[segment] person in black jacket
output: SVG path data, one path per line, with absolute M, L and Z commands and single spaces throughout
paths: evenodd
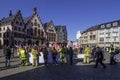
M 57 64 L 57 62 L 56 57 L 58 52 L 57 51 L 55 48 L 56 47 L 53 47 L 52 52 L 52 54 L 53 64 Z
M 105 64 L 102 62 L 104 58 L 102 49 L 99 47 L 97 47 L 96 52 L 95 59 L 96 57 L 96 63 L 94 67 L 97 68 L 99 62 L 103 67 L 104 68 L 106 68 Z
M 69 53 L 70 65 L 74 64 L 73 63 L 73 50 L 71 46 L 69 49 Z
M 48 57 L 49 51 L 48 53 L 47 47 L 42 48 L 41 50 L 43 53 L 44 63 L 46 67 L 48 63 Z
M 10 67 L 10 64 L 11 52 L 10 46 L 7 46 L 5 50 L 5 65 L 6 67 Z

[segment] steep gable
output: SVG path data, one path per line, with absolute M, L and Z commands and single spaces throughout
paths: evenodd
M 15 18 L 16 14 L 9 16 L 5 18 L 4 16 L 0 21 L 0 26 L 4 26 L 12 23 L 12 22 Z
M 16 14 L 14 21 L 15 24 L 22 26 L 24 26 L 24 20 L 22 16 L 20 9 Z
M 36 28 L 41 30 L 44 31 L 44 30 L 41 19 L 40 18 L 37 12 L 34 12 L 33 15 L 26 18 L 24 20 L 25 23 L 31 23 L 33 28 Z
M 46 24 L 45 26 L 46 32 L 51 33 L 56 33 L 55 27 L 54 26 L 53 21 L 51 21 L 47 23 Z

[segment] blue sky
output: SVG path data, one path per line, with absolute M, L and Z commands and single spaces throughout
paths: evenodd
M 67 27 L 68 35 L 68 39 L 71 40 L 75 40 L 76 38 L 76 34 L 79 29 L 81 32 L 90 27 L 99 24 L 106 22 L 112 21 L 120 19 L 120 0 L 0 0 L 0 18 L 5 17 L 7 17 L 10 9 L 11 9 L 13 13 L 17 13 L 15 12 L 20 9 L 22 13 L 23 17 L 25 17 L 30 16 L 33 12 L 33 8 L 36 7 L 39 15 L 43 23 L 47 22 L 53 19 L 54 25 L 66 25 Z

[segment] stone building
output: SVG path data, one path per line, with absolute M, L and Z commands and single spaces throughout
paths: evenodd
M 88 28 L 88 29 L 83 32 L 80 38 L 81 38 L 81 42 L 80 40 L 82 46 L 86 45 L 95 46 L 106 47 L 110 47 L 111 43 L 112 44 L 115 46 L 120 47 L 120 20 L 115 20 L 117 21 L 113 21 L 105 23 L 100 24 L 93 27 Z
M 49 21 L 51 22 L 48 22 L 44 24 L 44 28 L 46 36 L 47 43 L 46 44 L 51 47 L 54 43 L 56 43 L 57 34 L 55 29 L 53 21 Z
M 1 37 L 0 36 L 0 41 L 1 45 L 14 45 L 18 40 L 18 42 L 23 41 L 24 41 L 25 36 L 26 38 L 25 34 L 24 19 L 23 18 L 20 10 L 15 14 L 13 16 L 11 9 L 9 15 L 7 18 L 5 18 L 1 19 L 0 22 L 0 31 L 1 29 L 0 33 Z
M 43 24 L 39 16 L 36 8 L 33 9 L 33 14 L 28 17 L 24 18 L 23 19 L 22 14 L 20 10 L 18 10 L 14 15 L 10 9 L 9 16 L 5 18 L 5 17 L 0 20 L 0 45 L 9 45 L 13 46 L 17 44 L 22 44 L 24 45 L 29 44 L 27 45 L 32 44 L 40 45 L 44 44 L 46 45 L 52 46 L 53 43 L 57 43 L 58 42 L 63 43 L 67 43 L 67 33 L 66 26 L 58 26 L 58 28 L 55 28 L 54 24 L 52 20 L 50 22 Z M 57 34 L 58 32 L 59 34 L 59 35 Z
M 42 25 L 42 22 L 37 12 L 37 10 L 38 9 L 34 8 L 34 11 L 32 15 L 24 19 L 25 25 L 25 33 L 27 37 L 26 36 L 26 40 L 29 44 L 34 43 L 38 45 L 38 44 L 41 45 L 44 43 L 45 39 L 45 33 L 44 29 Z
M 60 26 L 55 26 L 57 34 L 57 43 L 62 44 L 68 45 L 67 44 L 67 35 L 68 35 L 67 31 L 66 26 L 58 25 Z

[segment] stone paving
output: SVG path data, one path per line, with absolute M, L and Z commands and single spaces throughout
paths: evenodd
M 107 68 L 105 69 L 101 68 L 103 67 L 99 65 L 97 69 L 92 67 L 94 66 L 94 63 L 95 62 L 93 62 L 89 64 L 82 64 L 82 60 L 80 59 L 76 59 L 74 60 L 74 64 L 72 65 L 67 64 L 59 65 L 49 64 L 47 67 L 42 64 L 41 63 L 38 67 L 26 66 L 21 66 L 19 63 L 19 58 L 13 58 L 11 63 L 11 67 L 9 68 L 5 68 L 4 65 L 4 60 L 3 55 L 0 59 L 0 80 L 120 80 L 120 63 L 119 63 L 115 65 L 109 65 L 108 63 L 109 59 L 107 59 L 104 61 L 107 66 Z M 109 57 L 108 54 L 104 57 Z

